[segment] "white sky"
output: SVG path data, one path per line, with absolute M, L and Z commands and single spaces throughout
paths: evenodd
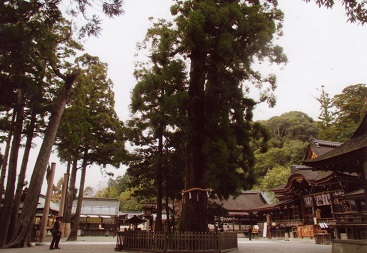
M 279 0 L 279 6 L 285 14 L 284 29 L 284 35 L 278 42 L 284 49 L 289 61 L 288 65 L 281 67 L 274 67 L 264 66 L 264 70 L 276 72 L 278 79 L 278 87 L 276 91 L 277 103 L 275 108 L 270 109 L 265 105 L 260 106 L 255 110 L 254 120 L 265 119 L 295 110 L 304 112 L 313 118 L 318 119 L 320 104 L 314 99 L 320 95 L 319 90 L 322 84 L 331 96 L 341 93 L 342 89 L 350 85 L 360 83 L 367 83 L 367 74 L 365 62 L 367 58 L 367 27 L 356 24 L 347 23 L 344 9 L 339 5 L 331 10 L 324 8 L 319 9 L 313 2 L 308 4 L 300 0 Z M 109 75 L 115 86 L 116 110 L 121 120 L 126 121 L 129 116 L 130 91 L 136 85 L 133 77 L 134 63 L 134 56 L 136 43 L 142 41 L 150 23 L 148 19 L 150 17 L 171 19 L 169 8 L 172 4 L 172 0 L 125 0 L 124 9 L 126 14 L 111 20 L 104 20 L 102 27 L 103 31 L 98 38 L 89 39 L 85 46 L 85 51 L 90 54 L 96 56 L 109 65 Z M 85 185 L 95 187 L 102 181 L 108 180 L 102 177 L 98 168 L 90 168 Z M 59 163 L 54 155 L 50 162 L 57 162 L 55 182 L 64 174 L 66 165 Z M 124 175 L 125 169 L 116 170 L 109 169 L 117 175 Z M 34 159 L 38 153 L 33 149 Z

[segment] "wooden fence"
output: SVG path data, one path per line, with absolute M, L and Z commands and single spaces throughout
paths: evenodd
M 117 232 L 117 241 L 115 250 L 131 250 L 146 251 L 161 252 L 200 251 L 201 253 L 208 252 L 226 252 L 236 250 L 238 249 L 237 242 L 237 234 L 232 232 L 221 232 L 217 233 L 213 232 L 184 232 L 170 233 L 162 232 L 140 231 L 131 231 Z

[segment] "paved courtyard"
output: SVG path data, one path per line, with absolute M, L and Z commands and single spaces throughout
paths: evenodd
M 290 241 L 286 241 L 278 239 L 270 239 L 258 238 L 250 241 L 246 238 L 238 238 L 238 253 L 251 253 L 255 252 L 264 253 L 331 253 L 331 245 L 325 245 L 315 244 L 314 240 L 306 239 L 291 239 Z M 60 253 L 118 253 L 113 249 L 115 248 L 116 238 L 110 237 L 78 237 L 78 241 L 74 242 L 67 242 L 65 238 L 62 238 L 59 246 L 62 249 L 57 249 L 53 251 L 49 251 L 50 237 L 46 237 L 45 243 L 35 245 L 32 247 L 17 249 L 0 249 L 0 253 L 43 253 L 47 252 Z M 123 253 L 128 251 L 120 251 Z

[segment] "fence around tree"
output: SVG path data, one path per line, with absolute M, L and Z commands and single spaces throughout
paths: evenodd
M 142 231 L 128 230 L 130 231 L 118 232 L 117 235 L 117 241 L 115 250 L 119 251 L 124 250 L 150 251 L 159 252 L 173 251 L 175 252 L 182 251 L 189 252 L 187 251 L 213 252 L 224 252 L 233 251 L 238 249 L 237 240 L 237 234 L 232 232 L 180 232 L 172 233 L 162 232 Z

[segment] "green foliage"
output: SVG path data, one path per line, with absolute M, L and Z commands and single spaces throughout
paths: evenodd
M 87 186 L 84 190 L 83 194 L 85 195 L 83 196 L 89 197 L 93 197 L 95 196 L 95 192 L 93 188 L 89 186 Z
M 275 166 L 267 172 L 265 176 L 260 180 L 260 187 L 262 190 L 271 191 L 271 189 L 280 185 L 283 184 L 287 183 L 288 179 L 291 174 L 291 170 L 290 167 L 279 166 Z
M 130 108 L 133 114 L 126 127 L 126 131 L 131 145 L 131 149 L 127 173 L 131 178 L 131 185 L 135 187 L 134 195 L 144 199 L 151 199 L 156 195 L 158 204 L 162 200 L 163 194 L 174 198 L 181 189 L 183 160 L 182 151 L 184 147 L 182 131 L 186 123 L 185 107 L 186 93 L 186 80 L 185 63 L 175 55 L 177 34 L 170 23 L 160 20 L 148 30 L 145 40 L 140 46 L 141 50 L 148 48 L 150 57 L 147 62 L 138 64 L 134 74 L 138 81 L 132 92 Z M 173 162 L 172 157 L 178 158 Z
M 338 141 L 344 141 L 351 137 L 351 136 L 355 131 L 365 114 L 367 107 L 366 96 L 367 98 L 367 88 L 365 84 L 358 84 L 354 85 L 350 85 L 343 89 L 342 93 L 334 96 L 333 100 L 333 104 L 336 109 L 335 115 L 336 114 L 335 124 L 338 126 L 339 132 Z
M 265 126 L 271 138 L 267 138 L 268 149 L 263 153 L 264 149 L 260 146 L 256 145 L 255 157 L 256 161 L 255 166 L 255 174 L 258 181 L 261 181 L 261 178 L 265 176 L 268 171 L 278 166 L 288 167 L 295 164 L 301 164 L 303 160 L 306 149 L 310 139 L 318 136 L 318 124 L 313 119 L 303 112 L 295 111 L 291 111 L 278 116 L 273 117 L 268 120 L 263 121 L 259 123 Z
M 98 57 L 93 57 L 87 54 L 76 59 L 76 61 L 82 70 L 82 73 L 77 80 L 76 89 L 70 100 L 70 106 L 65 110 L 58 132 L 58 149 L 60 158 L 66 160 L 70 157 L 82 158 L 87 160 L 89 165 L 93 163 L 101 165 L 110 164 L 118 168 L 124 152 L 123 139 L 118 140 L 117 137 L 122 125 L 118 118 L 114 108 L 114 94 L 112 90 L 113 85 L 111 80 L 107 78 L 107 65 L 99 61 Z
M 274 167 L 268 171 L 264 177 L 260 179 L 259 186 L 262 191 L 264 191 L 273 202 L 275 201 L 275 196 L 273 192 L 271 190 L 276 187 L 287 183 L 288 179 L 291 175 L 291 171 L 290 167 L 278 166 Z
M 125 211 L 141 211 L 142 209 L 142 207 L 137 198 L 133 196 L 134 191 L 132 191 L 127 190 L 122 193 L 121 193 L 119 197 L 120 203 L 120 210 Z
M 305 154 L 308 143 L 304 141 L 298 140 L 292 140 L 288 141 L 286 140 L 281 148 L 277 147 L 271 147 L 267 152 L 263 153 L 256 153 L 256 158 L 255 169 L 257 177 L 261 177 L 265 176 L 268 171 L 277 166 L 288 167 L 295 164 L 301 164 L 304 158 L 304 154 Z
M 171 9 L 173 14 L 177 14 L 176 22 L 183 46 L 189 55 L 191 62 L 188 114 L 189 118 L 188 141 L 188 150 L 195 153 L 186 155 L 194 158 L 187 164 L 193 164 L 194 168 L 189 168 L 189 174 L 196 177 L 195 182 L 200 182 L 201 173 L 205 174 L 206 180 L 202 183 L 207 185 L 220 196 L 227 198 L 230 194 L 237 194 L 239 189 L 248 189 L 254 181 L 252 169 L 254 162 L 252 148 L 249 144 L 253 134 L 251 122 L 253 108 L 257 102 L 247 96 L 247 90 L 243 88 L 241 82 L 245 80 L 252 82 L 261 87 L 266 84 L 271 88 L 261 90 L 260 102 L 265 100 L 270 104 L 274 103 L 272 92 L 276 86 L 276 78 L 272 75 L 265 77 L 252 69 L 252 63 L 256 60 L 262 62 L 267 60 L 273 63 L 283 63 L 287 61 L 280 47 L 272 44 L 273 35 L 280 31 L 283 16 L 282 12 L 271 5 L 263 5 L 254 2 L 214 1 L 193 1 L 179 2 Z
M 319 133 L 318 138 L 324 140 L 332 140 L 335 135 L 336 137 L 335 129 L 335 125 L 334 127 L 333 123 L 335 120 L 335 116 L 333 110 L 333 103 L 332 98 L 330 98 L 328 93 L 325 91 L 324 86 L 321 86 L 321 92 L 320 97 L 316 98 L 316 99 L 320 104 L 321 108 L 320 109 L 320 114 L 318 118 L 320 120 L 317 124 L 319 129 L 320 129 Z
M 269 129 L 272 136 L 274 138 L 277 140 L 283 140 L 283 142 L 286 140 L 299 140 L 307 142 L 311 138 L 313 138 L 318 135 L 318 130 L 315 123 L 313 119 L 306 114 L 302 112 L 296 111 L 293 111 L 282 114 L 281 116 L 277 116 L 273 117 L 266 121 L 266 124 Z
M 366 100 L 367 94 L 367 88 L 365 84 L 357 84 L 351 85 L 343 89 L 341 94 L 336 94 L 333 98 L 329 98 L 327 93 L 322 86 L 320 97 L 316 99 L 320 102 L 321 110 L 319 126 L 320 130 L 320 134 L 318 138 L 326 140 L 343 142 L 350 138 L 360 123 L 364 116 L 367 108 L 367 104 Z

